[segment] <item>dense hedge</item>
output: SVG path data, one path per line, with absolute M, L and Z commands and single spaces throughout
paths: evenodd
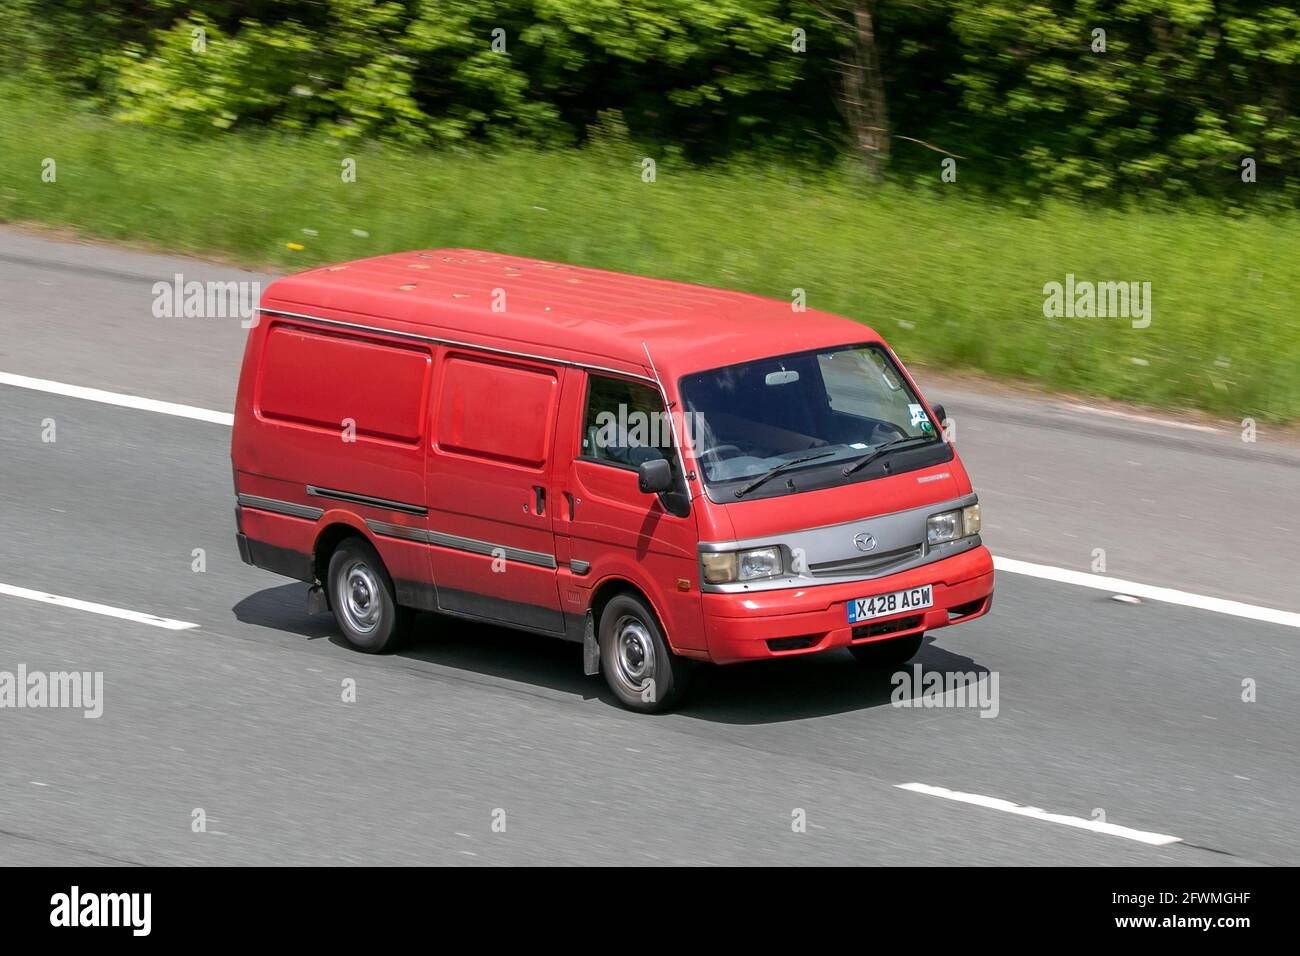
M 0 0 L 5 36 L 0 65 L 87 97 L 122 120 L 206 134 L 235 127 L 324 128 L 341 137 L 445 145 L 474 140 L 579 141 L 603 123 L 623 127 L 653 155 L 676 151 L 702 161 L 743 150 L 823 163 L 861 154 L 861 128 L 885 130 L 876 158 L 892 177 L 937 181 L 944 154 L 955 156 L 960 180 L 993 189 L 1044 190 L 1112 198 L 1137 191 L 1294 199 L 1300 194 L 1300 16 L 1293 1 L 1201 0 L 437 0 L 280 2 L 276 0 Z M 844 63 L 861 68 L 867 100 L 876 74 L 881 101 L 853 118 L 853 90 L 843 79 Z M 1243 183 L 1244 159 L 1254 160 L 1258 183 Z

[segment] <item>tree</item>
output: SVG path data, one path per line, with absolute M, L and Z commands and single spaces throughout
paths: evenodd
M 876 22 L 877 0 L 827 0 L 823 3 L 813 0 L 812 5 L 832 25 L 841 44 L 844 58 L 836 60 L 840 75 L 840 93 L 837 104 L 846 126 L 851 145 L 863 161 L 872 178 L 879 181 L 889 160 L 891 135 L 886 92 L 879 56 Z

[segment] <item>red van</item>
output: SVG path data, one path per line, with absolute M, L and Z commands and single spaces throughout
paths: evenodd
M 362 652 L 388 651 L 409 631 L 414 611 L 432 611 L 583 642 L 586 673 L 602 672 L 620 702 L 635 711 L 662 710 L 679 700 L 692 662 L 730 663 L 844 649 L 871 666 L 895 666 L 916 654 L 925 631 L 980 617 L 990 609 L 994 567 L 980 536 L 980 507 L 962 464 L 942 432 L 943 410 L 927 404 L 897 357 L 876 333 L 857 322 L 757 296 L 471 250 L 449 249 L 395 254 L 316 269 L 278 280 L 266 288 L 242 363 L 232 443 L 239 550 L 244 562 L 310 583 L 309 607 L 332 611 L 347 642 Z

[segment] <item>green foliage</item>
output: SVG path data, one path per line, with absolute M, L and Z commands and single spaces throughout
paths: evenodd
M 617 111 L 648 155 L 713 160 L 744 152 L 831 165 L 849 150 L 839 109 L 841 64 L 854 42 L 853 13 L 863 6 L 872 11 L 888 106 L 894 179 L 938 189 L 941 152 L 959 157 L 959 183 L 1025 197 L 1053 193 L 1118 201 L 1138 194 L 1213 195 L 1237 205 L 1264 198 L 1293 204 L 1300 196 L 1300 13 L 1289 0 L 391 0 L 0 0 L 8 41 L 0 47 L 0 69 L 59 85 L 123 121 L 205 135 L 238 128 L 317 129 L 341 139 L 432 145 L 581 142 L 603 114 Z M 1242 183 L 1242 160 L 1256 162 L 1258 183 Z M 806 50 L 794 50 L 794 31 L 806 34 Z M 1094 48 L 1097 30 L 1105 30 L 1105 50 Z
M 1241 191 L 1241 160 L 1254 157 L 1262 184 L 1300 186 L 1293 171 L 1300 154 L 1300 122 L 1293 101 L 1300 72 L 1300 12 L 1247 0 L 1137 0 L 1022 3 L 982 0 L 978 4 L 954 3 L 951 25 L 964 65 L 954 78 L 969 114 L 986 130 L 998 130 L 1001 141 L 980 139 L 983 149 L 1000 168 L 997 177 L 1007 181 L 1017 174 L 1032 185 L 1078 193 L 1102 192 L 1121 186 L 1161 189 L 1172 194 Z M 1095 29 L 1104 31 L 1105 50 L 1096 49 Z

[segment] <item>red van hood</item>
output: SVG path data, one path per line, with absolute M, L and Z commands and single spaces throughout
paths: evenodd
M 955 456 L 950 462 L 897 475 L 813 491 L 718 505 L 711 502 L 708 509 L 720 518 L 715 529 L 718 539 L 741 540 L 842 523 L 945 502 L 971 493 L 970 482 L 959 460 Z M 732 527 L 730 536 L 725 529 L 728 520 Z

